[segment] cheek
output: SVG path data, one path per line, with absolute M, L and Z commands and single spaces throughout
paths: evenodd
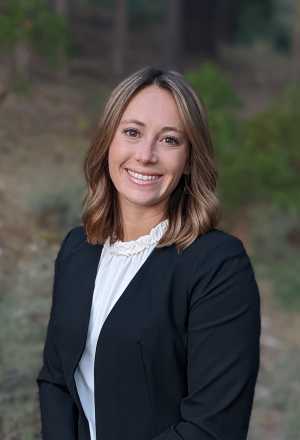
M 171 174 L 176 175 L 180 174 L 181 175 L 184 170 L 186 159 L 187 161 L 187 156 L 185 152 L 181 152 L 177 151 L 174 155 L 168 155 L 168 157 L 166 157 L 165 162 L 167 164 L 167 168 Z
M 113 171 L 119 164 L 122 159 L 122 155 L 121 152 L 116 143 L 112 143 L 110 146 L 108 154 L 108 160 L 109 168 L 110 172 L 114 172 Z
M 115 179 L 117 179 L 117 169 L 119 161 L 119 157 L 117 145 L 115 142 L 112 142 L 109 148 L 108 155 L 108 163 L 109 173 L 111 178 L 115 183 Z
M 108 157 L 108 159 L 112 166 L 116 165 L 117 166 L 127 158 L 128 152 L 125 144 L 116 137 L 112 142 L 109 148 Z

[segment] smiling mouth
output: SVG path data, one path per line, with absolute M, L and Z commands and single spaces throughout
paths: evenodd
M 162 175 L 150 175 L 142 174 L 138 173 L 126 168 L 127 169 L 125 169 L 131 180 L 136 183 L 144 185 L 147 184 L 155 183 L 161 179 Z

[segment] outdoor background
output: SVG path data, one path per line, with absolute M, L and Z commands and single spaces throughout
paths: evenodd
M 0 307 L 0 438 L 4 440 L 39 440 L 40 425 L 36 377 L 41 364 L 41 356 L 49 314 L 55 258 L 61 241 L 70 228 L 80 223 L 81 202 L 85 187 L 82 169 L 82 161 L 96 128 L 104 100 L 118 81 L 141 67 L 151 64 L 174 68 L 182 72 L 205 102 L 213 135 L 220 176 L 218 190 L 223 206 L 223 217 L 220 227 L 242 239 L 252 260 L 261 294 L 262 315 L 261 362 L 248 440 L 300 440 L 300 434 L 300 190 L 300 0 L 51 0 L 0 0 L 0 11 Z

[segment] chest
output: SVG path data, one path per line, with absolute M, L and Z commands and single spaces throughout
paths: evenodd
M 97 346 L 104 350 L 108 346 L 114 348 L 119 360 L 121 353 L 128 354 L 138 341 L 145 341 L 151 350 L 158 352 L 163 352 L 167 346 L 184 351 L 187 314 L 187 291 L 188 279 L 182 268 L 180 259 L 175 250 L 165 249 L 154 249 L 129 282 L 109 311 L 102 324 L 97 340 Z M 65 368 L 71 373 L 77 365 L 87 340 L 89 324 L 91 316 L 97 271 L 100 254 L 87 266 L 79 256 L 74 256 L 72 260 L 67 262 L 62 269 L 60 277 L 57 284 L 55 318 L 55 327 L 57 343 Z M 96 288 L 101 295 L 101 282 Z

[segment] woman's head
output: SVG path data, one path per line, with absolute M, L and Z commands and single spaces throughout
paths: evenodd
M 198 236 L 215 227 L 219 219 L 219 211 L 218 200 L 215 193 L 217 176 L 213 155 L 213 149 L 208 127 L 205 109 L 193 90 L 178 72 L 147 67 L 133 74 L 120 83 L 112 92 L 105 106 L 98 130 L 85 159 L 84 168 L 88 191 L 85 197 L 82 218 L 89 242 L 102 244 L 109 235 L 113 239 L 123 239 L 122 217 L 126 209 L 135 209 L 138 214 L 149 210 L 162 218 L 169 218 L 169 227 L 159 245 L 169 245 L 175 242 L 179 249 L 186 247 Z M 151 183 L 134 179 L 143 176 L 129 176 L 130 171 L 153 175 Z
M 170 92 L 156 85 L 150 85 L 139 91 L 130 101 L 121 117 L 109 148 L 108 161 L 110 176 L 117 191 L 118 202 L 123 222 L 138 218 L 140 222 L 157 222 L 166 217 L 167 206 L 169 197 L 177 185 L 183 173 L 187 169 L 189 148 L 188 141 L 174 98 Z

